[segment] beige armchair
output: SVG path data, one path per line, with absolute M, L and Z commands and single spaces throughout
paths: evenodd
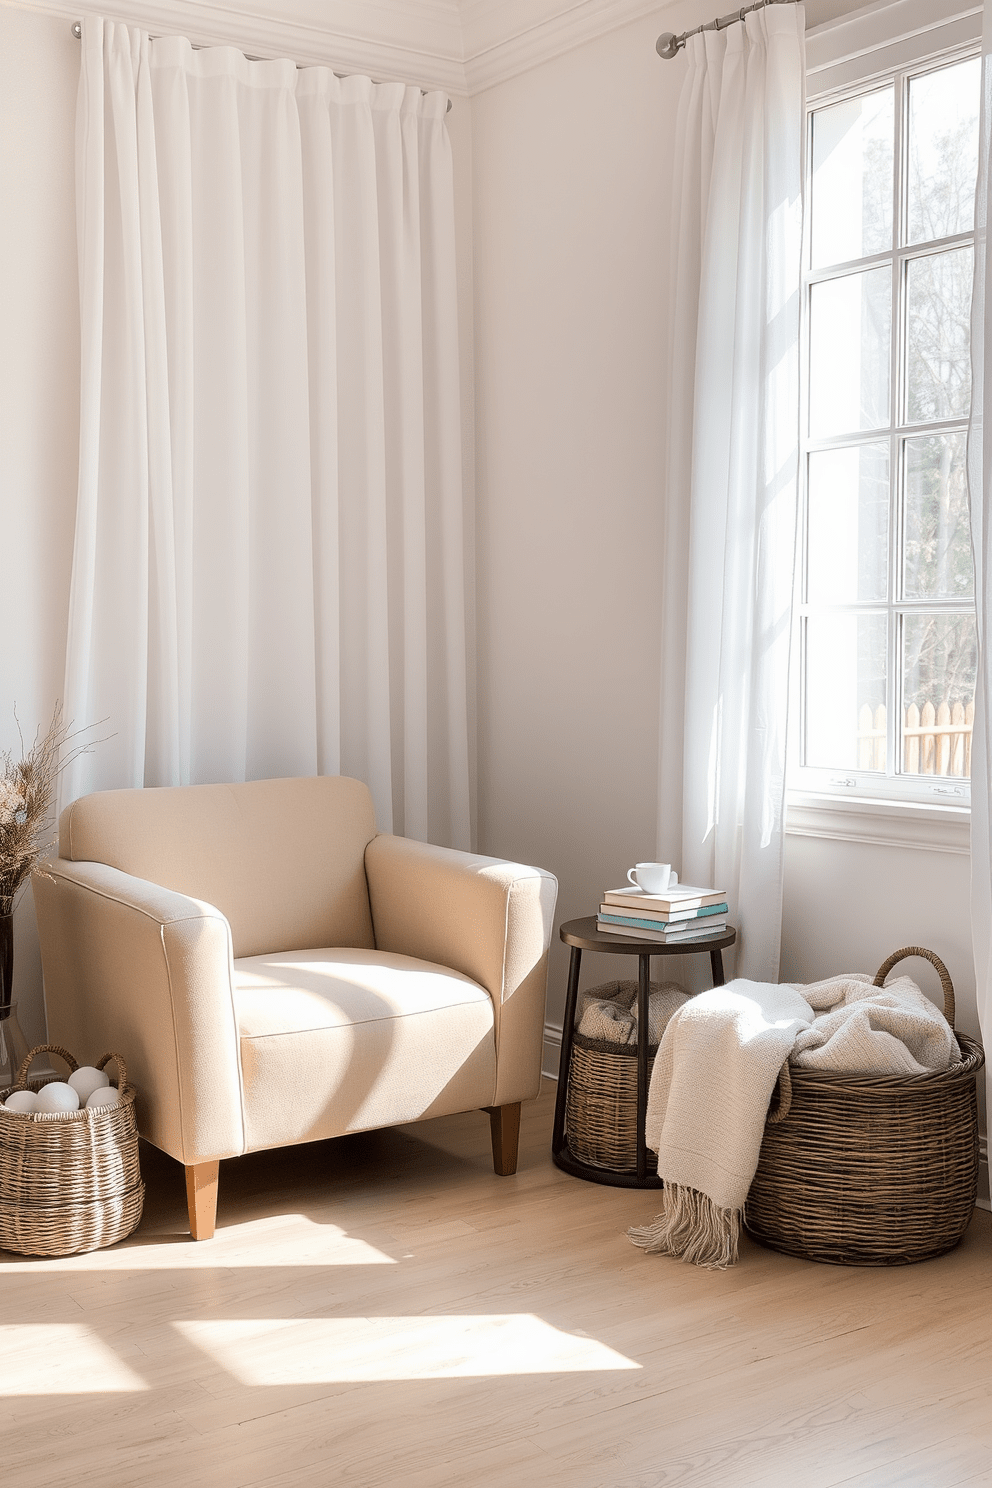
M 235 1155 L 479 1108 L 490 1113 L 495 1170 L 504 1176 L 516 1171 L 520 1103 L 539 1091 L 548 954 L 557 884 L 541 870 L 376 833 L 370 792 L 356 779 L 319 777 L 218 785 L 102 792 L 75 801 L 60 819 L 59 856 L 34 876 L 50 1037 L 89 1059 L 112 1047 L 125 1054 L 143 1137 L 185 1164 L 191 1233 L 202 1240 L 214 1232 L 219 1160 Z

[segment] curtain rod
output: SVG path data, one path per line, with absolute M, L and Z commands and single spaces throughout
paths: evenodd
M 77 40 L 81 39 L 82 32 L 80 20 L 72 24 L 71 30 L 73 35 Z M 453 103 L 449 96 L 446 106 L 446 112 L 450 112 Z M 270 60 L 250 56 L 246 56 L 246 60 L 253 61 Z M 194 50 L 204 49 L 196 44 L 190 43 Z M 427 97 L 428 90 L 421 87 L 421 93 Z M 773 3 L 783 3 L 783 0 L 773 0 Z M 296 64 L 298 71 L 304 64 Z M 342 77 L 347 75 L 335 73 L 335 76 Z
M 688 38 L 696 34 L 710 30 L 719 31 L 743 20 L 746 14 L 771 4 L 795 3 L 795 0 L 754 0 L 754 3 L 742 6 L 739 10 L 676 35 L 672 33 L 664 33 L 659 36 L 656 43 L 656 50 L 663 59 L 673 59 L 685 45 Z

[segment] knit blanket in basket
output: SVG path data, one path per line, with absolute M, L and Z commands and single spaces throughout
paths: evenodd
M 629 980 L 611 982 L 590 990 L 583 998 L 577 1029 L 583 1036 L 603 1042 L 629 1046 L 637 1044 L 638 1029 L 637 982 Z M 657 1047 L 673 1012 L 688 1000 L 688 993 L 679 984 L 650 982 L 648 1008 L 649 1046 Z
M 866 974 L 846 974 L 797 988 L 815 1015 L 809 1027 L 798 1034 L 790 1056 L 790 1063 L 803 1068 L 900 1074 L 918 1074 L 945 1070 L 962 1058 L 953 1031 L 944 1016 L 909 976 L 900 976 L 879 989 Z
M 869 978 L 854 974 L 800 987 L 736 980 L 692 999 L 672 1014 L 656 1058 L 649 1091 L 645 1133 L 647 1146 L 658 1153 L 658 1174 L 664 1179 L 663 1210 L 651 1224 L 628 1231 L 631 1241 L 648 1251 L 670 1254 L 702 1266 L 724 1268 L 737 1260 L 742 1210 L 757 1166 L 767 1112 L 781 1066 L 788 1059 L 803 1067 L 907 1074 L 947 1068 L 961 1057 L 953 1033 L 942 1014 L 908 977 L 900 977 L 882 989 L 873 987 Z

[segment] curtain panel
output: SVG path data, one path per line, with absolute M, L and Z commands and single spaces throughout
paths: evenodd
M 659 799 L 659 853 L 680 864 L 684 880 L 727 890 L 739 930 L 735 973 L 758 980 L 778 981 L 783 885 L 785 758 L 796 525 L 799 435 L 799 352 L 804 94 L 804 13 L 802 5 L 777 5 L 747 14 L 743 23 L 691 36 L 677 126 L 666 528 L 665 649 Z
M 368 781 L 382 830 L 467 848 L 470 835 L 465 590 L 452 171 L 443 95 L 280 61 L 252 62 L 228 46 L 196 51 L 182 38 L 157 39 L 105 20 L 84 18 L 77 123 L 77 198 L 82 336 L 80 468 L 65 685 L 66 716 L 106 738 L 65 772 L 63 802 L 92 789 L 344 772 Z
M 992 386 L 985 373 L 992 364 L 992 326 L 987 315 L 992 304 L 992 247 L 988 232 L 992 191 L 992 10 L 986 5 L 983 24 L 980 149 L 975 208 L 975 269 L 971 329 L 972 399 L 968 444 L 968 469 L 975 590 L 978 659 L 971 761 L 971 918 L 979 1021 L 986 1047 L 992 1035 L 992 831 L 989 826 L 992 797 L 992 553 L 992 441 L 984 433 Z M 987 1109 L 992 1109 L 992 1071 L 986 1066 Z

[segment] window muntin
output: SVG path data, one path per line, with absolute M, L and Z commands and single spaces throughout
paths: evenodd
M 807 789 L 921 800 L 950 796 L 967 801 L 975 673 L 973 583 L 965 469 L 965 440 L 970 397 L 969 345 L 980 60 L 969 56 L 907 70 L 839 99 L 818 102 L 810 109 L 805 320 L 805 468 L 798 638 L 799 696 L 796 720 L 801 763 L 792 782 Z

